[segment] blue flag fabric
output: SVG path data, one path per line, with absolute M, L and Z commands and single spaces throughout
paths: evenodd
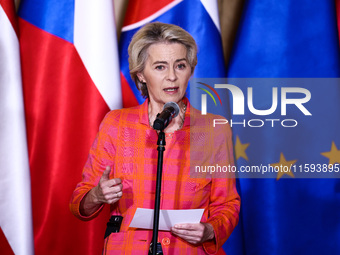
M 334 78 L 332 79 L 316 79 L 312 82 L 299 85 L 311 92 L 311 99 L 304 106 L 311 112 L 312 116 L 305 116 L 296 108 L 287 108 L 286 118 L 291 118 L 288 113 L 293 111 L 299 122 L 295 128 L 285 128 L 280 125 L 275 127 L 267 126 L 256 128 L 234 125 L 233 130 L 237 163 L 237 167 L 265 164 L 288 164 L 303 168 L 322 164 L 340 166 L 340 86 L 337 80 L 340 74 L 339 42 L 337 33 L 335 3 L 331 0 L 317 0 L 312 2 L 305 0 L 290 0 L 278 2 L 267 0 L 260 1 L 248 0 L 244 6 L 243 14 L 228 70 L 228 77 L 233 78 Z M 295 254 L 340 254 L 340 180 L 332 178 L 322 179 L 299 179 L 295 173 L 268 179 L 238 179 L 239 190 L 242 200 L 241 215 L 239 224 L 230 238 L 224 246 L 228 254 L 268 254 L 272 255 Z M 272 86 L 251 85 L 241 81 L 238 86 L 246 96 L 247 87 L 254 87 L 254 107 L 269 109 L 272 103 Z M 284 79 L 275 79 L 280 94 L 282 87 L 289 87 Z M 260 119 L 246 111 L 243 119 Z M 283 118 L 279 111 L 274 113 L 274 118 Z M 296 79 L 294 81 L 312 81 Z M 229 79 L 235 82 L 239 79 Z

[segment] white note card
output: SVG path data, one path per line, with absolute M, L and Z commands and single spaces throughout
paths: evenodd
M 159 223 L 159 230 L 171 231 L 169 229 L 178 223 L 199 223 L 201 220 L 204 210 L 205 209 L 189 209 L 187 210 L 160 210 Z M 154 210 L 152 209 L 137 208 L 137 209 L 129 227 L 134 228 L 153 229 L 153 222 Z

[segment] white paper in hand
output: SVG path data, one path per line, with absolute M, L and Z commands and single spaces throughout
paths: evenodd
M 204 209 L 190 209 L 186 210 L 160 210 L 159 223 L 159 230 L 171 231 L 170 230 L 171 227 L 178 223 L 199 223 L 203 215 Z M 129 227 L 134 228 L 153 229 L 153 214 L 154 210 L 152 209 L 137 208 L 137 209 Z

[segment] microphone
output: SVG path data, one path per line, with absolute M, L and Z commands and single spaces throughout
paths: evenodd
M 172 119 L 178 116 L 180 109 L 177 103 L 173 102 L 167 102 L 163 107 L 163 111 L 157 115 L 157 116 L 153 124 L 153 128 L 156 130 L 163 130 L 168 126 Z

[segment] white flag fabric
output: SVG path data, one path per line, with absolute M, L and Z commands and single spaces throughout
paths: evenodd
M 13 0 L 2 0 L 0 6 L 0 177 L 0 225 L 14 253 L 17 255 L 25 254 L 26 255 L 34 254 L 31 205 L 31 195 L 29 166 L 27 148 L 25 123 L 20 64 L 19 44 L 17 35 L 13 26 L 14 16 L 14 7 Z
M 120 109 L 122 106 L 122 98 L 120 80 L 120 72 L 118 56 L 118 50 L 116 28 L 114 14 L 114 7 L 112 1 L 102 1 L 99 5 L 96 1 L 88 0 L 75 0 L 74 25 L 74 44 L 90 76 L 104 100 L 111 110 L 116 109 Z

